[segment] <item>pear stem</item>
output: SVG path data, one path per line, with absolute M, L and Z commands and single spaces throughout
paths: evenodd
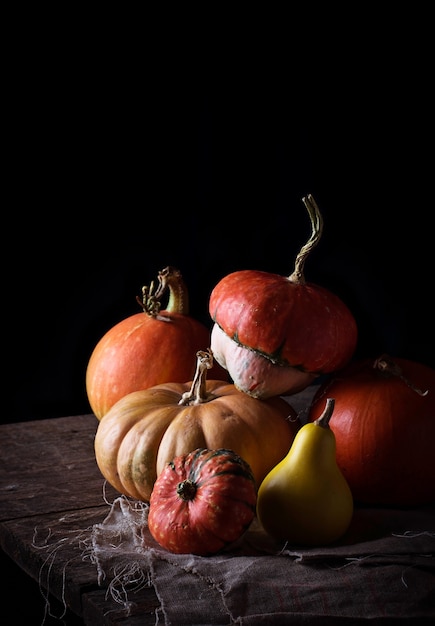
M 323 412 L 313 423 L 321 427 L 325 428 L 329 428 L 329 422 L 332 416 L 335 404 L 335 398 L 327 398 L 325 408 Z

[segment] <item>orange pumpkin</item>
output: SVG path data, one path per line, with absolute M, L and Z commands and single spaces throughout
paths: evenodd
M 237 389 L 233 384 L 220 380 L 207 380 L 206 373 L 212 367 L 213 359 L 211 352 L 198 351 L 197 356 L 197 370 L 192 383 L 165 383 L 126 395 L 116 403 L 100 421 L 96 433 L 94 445 L 97 464 L 102 474 L 113 487 L 125 495 L 148 502 L 156 479 L 167 464 L 176 457 L 190 452 L 198 448 L 217 449 L 224 448 L 232 450 L 250 464 L 257 486 L 266 475 L 287 453 L 299 428 L 296 411 L 280 396 L 263 401 L 250 397 Z
M 187 287 L 179 270 L 169 266 L 158 273 L 159 286 L 155 292 L 153 282 L 150 287 L 143 287 L 142 313 L 137 313 L 123 320 L 110 329 L 100 340 L 95 347 L 89 360 L 86 373 L 86 388 L 89 403 L 98 420 L 121 398 L 129 393 L 166 382 L 183 382 L 192 378 L 195 370 L 195 355 L 198 350 L 205 349 L 210 345 L 210 329 L 189 315 L 189 304 Z M 228 380 L 228 373 L 215 362 L 213 376 L 218 379 Z M 162 296 L 169 290 L 169 299 L 165 310 L 161 310 Z

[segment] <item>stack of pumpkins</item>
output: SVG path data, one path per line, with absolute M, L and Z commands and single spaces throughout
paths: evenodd
M 108 482 L 122 494 L 149 503 L 148 529 L 161 545 L 175 553 L 214 554 L 239 538 L 256 516 L 266 532 L 274 538 L 302 545 L 327 545 L 342 537 L 351 523 L 354 501 L 385 506 L 415 506 L 435 502 L 435 466 L 431 457 L 435 431 L 435 371 L 417 362 L 386 357 L 352 361 L 358 340 L 356 320 L 343 301 L 327 289 L 305 281 L 304 266 L 308 254 L 319 242 L 323 228 L 322 216 L 311 194 L 302 199 L 311 220 L 312 234 L 297 256 L 293 273 L 287 277 L 255 270 L 238 271 L 225 276 L 210 293 L 209 312 L 214 324 L 211 331 L 189 315 L 188 291 L 180 272 L 170 266 L 158 273 L 159 286 L 144 287 L 140 303 L 144 311 L 129 317 L 112 327 L 96 345 L 88 364 L 85 380 L 89 403 L 99 422 L 95 439 L 95 454 L 99 469 Z M 290 403 L 283 399 L 305 389 L 322 374 L 326 377 L 310 404 L 307 424 L 302 424 Z M 167 306 L 161 311 L 162 297 L 169 294 Z

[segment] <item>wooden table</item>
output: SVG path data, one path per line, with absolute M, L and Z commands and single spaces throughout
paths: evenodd
M 0 426 L 1 455 L 0 468 L 0 543 L 2 549 L 25 572 L 37 582 L 41 576 L 42 587 L 49 585 L 50 593 L 58 599 L 64 601 L 69 609 L 86 623 L 94 626 L 116 624 L 155 624 L 154 610 L 158 604 L 153 588 L 144 588 L 141 597 L 137 597 L 139 618 L 135 619 L 122 617 L 119 605 L 106 596 L 106 588 L 98 586 L 95 565 L 89 561 L 77 558 L 77 544 L 62 549 L 62 560 L 47 562 L 48 554 L 43 545 L 55 528 L 64 536 L 101 522 L 108 514 L 108 503 L 103 499 L 112 500 L 120 495 L 109 486 L 103 491 L 104 480 L 96 465 L 93 444 L 98 421 L 93 414 L 5 425 Z M 35 614 L 35 624 L 41 624 L 43 614 Z M 104 612 L 113 611 L 105 617 Z M 68 568 L 63 568 L 68 560 Z
M 103 487 L 105 483 L 95 461 L 93 443 L 98 422 L 94 415 L 77 416 L 5 425 L 0 426 L 1 455 L 0 461 L 0 545 L 5 554 L 34 581 L 40 581 L 41 589 L 48 588 L 52 596 L 67 606 L 71 624 L 134 626 L 157 623 L 155 611 L 159 605 L 153 587 L 144 587 L 135 597 L 136 608 L 128 618 L 120 606 L 106 592 L 106 584 L 98 584 L 95 564 L 88 559 L 83 559 L 77 548 L 80 531 L 103 521 L 108 512 L 108 504 L 120 495 L 109 486 Z M 60 559 L 47 547 L 55 536 L 72 537 L 76 540 L 63 546 Z M 34 624 L 41 624 L 43 615 L 39 613 L 35 616 Z M 413 620 L 415 624 L 430 623 L 423 620 Z M 351 623 L 343 619 L 339 625 Z M 14 622 L 2 622 L 7 626 Z M 308 619 L 303 624 L 312 624 Z M 371 624 L 381 623 L 374 620 Z

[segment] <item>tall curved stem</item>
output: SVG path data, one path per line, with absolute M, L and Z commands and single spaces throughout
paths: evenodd
M 309 214 L 312 227 L 312 233 L 310 238 L 307 242 L 301 249 L 296 258 L 294 270 L 292 274 L 288 277 L 291 282 L 299 284 L 305 284 L 304 269 L 305 262 L 307 257 L 312 250 L 319 242 L 323 232 L 323 219 L 319 209 L 312 195 L 308 193 L 308 196 L 303 197 L 302 200 Z

